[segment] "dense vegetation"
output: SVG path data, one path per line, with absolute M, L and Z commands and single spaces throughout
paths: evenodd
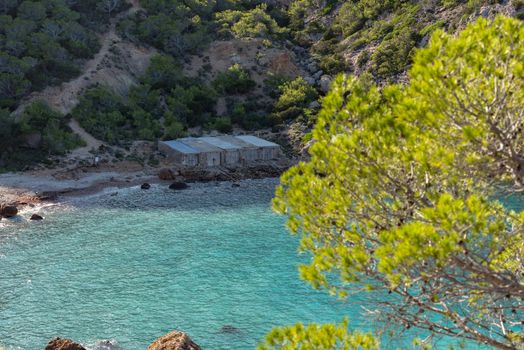
M 206 61 L 203 52 L 213 40 L 261 40 L 260 53 L 272 47 L 300 46 L 306 57 L 311 55 L 317 62 L 322 75 L 342 72 L 371 73 L 373 80 L 382 83 L 402 77 L 410 64 L 416 47 L 425 45 L 429 36 L 435 29 L 444 28 L 453 31 L 467 21 L 470 14 L 477 16 L 479 7 L 496 1 L 453 0 L 417 1 L 378 1 L 374 0 L 338 1 L 295 0 L 288 2 L 264 2 L 256 0 L 195 1 L 179 0 L 141 0 L 140 4 L 144 10 L 123 18 L 117 24 L 118 32 L 123 38 L 139 45 L 152 45 L 160 54 L 153 59 L 147 71 L 125 97 L 114 93 L 111 86 L 93 86 L 85 92 L 72 114 L 94 136 L 113 144 L 122 144 L 138 139 L 153 140 L 187 135 L 190 128 L 199 127 L 229 132 L 235 125 L 247 130 L 266 128 L 280 129 L 295 121 L 309 125 L 314 123 L 318 97 L 318 77 L 311 81 L 312 77 L 298 78 L 268 74 L 264 82 L 253 76 L 254 66 L 235 64 L 217 73 L 208 61 L 198 72 L 198 76 L 187 77 L 183 67 L 196 55 Z M 14 109 L 28 93 L 76 76 L 83 61 L 100 49 L 96 34 L 105 31 L 111 17 L 130 5 L 124 0 L 53 0 L 35 1 L 5 0 L 0 3 L 0 108 Z M 18 140 L 19 133 L 9 135 L 9 140 Z M 516 0 L 515 9 L 524 6 L 521 0 Z
M 124 1 L 115 1 L 118 5 L 109 12 L 105 5 L 108 0 L 99 0 L 77 1 L 55 0 L 31 1 L 4 0 L 0 2 L 0 108 L 7 108 L 12 109 L 16 107 L 20 99 L 32 91 L 41 89 L 48 85 L 54 85 L 78 75 L 81 60 L 92 57 L 100 49 L 95 30 L 102 30 L 107 23 L 110 15 L 124 7 Z
M 291 32 L 296 41 L 305 46 L 310 46 L 312 54 L 318 58 L 321 69 L 331 74 L 352 71 L 359 73 L 366 71 L 372 73 L 376 80 L 389 80 L 394 79 L 411 65 L 414 48 L 425 45 L 431 32 L 439 28 L 444 28 L 452 32 L 464 24 L 471 15 L 478 15 L 482 6 L 503 3 L 503 1 L 453 0 L 419 1 L 370 0 L 350 1 L 341 1 L 333 0 L 327 1 L 328 5 L 324 6 L 324 2 L 312 0 L 293 0 L 288 11 Z M 520 6 L 516 0 L 516 7 Z M 320 36 L 320 40 L 315 39 Z
M 312 254 L 310 263 L 301 267 L 301 276 L 317 288 L 324 288 L 344 299 L 353 293 L 373 292 L 370 317 L 376 317 L 398 332 L 412 328 L 422 329 L 424 335 L 444 335 L 504 349 L 520 349 L 524 344 L 524 212 L 511 211 L 496 199 L 512 193 L 522 203 L 521 191 L 524 185 L 524 24 L 519 20 L 500 17 L 493 22 L 482 19 L 469 26 L 456 37 L 439 30 L 434 34 L 428 47 L 417 52 L 408 85 L 390 85 L 381 89 L 368 79 L 340 75 L 324 102 L 312 135 L 315 141 L 310 151 L 311 159 L 294 167 L 283 176 L 274 204 L 276 211 L 289 215 L 288 226 L 292 232 L 302 234 L 301 249 Z M 273 331 L 261 349 L 377 349 L 378 345 L 368 334 L 348 333 L 346 324 L 304 327 L 299 325 Z
M 20 116 L 18 121 L 15 122 L 7 109 L 0 109 L 0 169 L 4 168 L 15 170 L 28 163 L 37 162 L 47 163 L 49 155 L 63 155 L 67 151 L 71 149 L 82 145 L 82 142 L 77 135 L 71 133 L 67 125 L 67 120 L 60 114 L 52 110 L 45 104 L 41 102 L 34 102 L 25 109 L 24 113 Z
M 97 86 L 88 90 L 72 113 L 73 117 L 80 121 L 81 125 L 96 137 L 114 144 L 121 144 L 131 140 L 141 139 L 145 140 L 170 139 L 185 136 L 188 128 L 200 126 L 225 132 L 230 132 L 234 123 L 248 130 L 279 125 L 285 121 L 308 115 L 308 104 L 317 98 L 317 92 L 300 78 L 294 81 L 283 78 L 274 87 L 275 79 L 267 81 L 267 90 L 273 90 L 273 94 L 277 99 L 273 110 L 270 103 L 264 105 L 264 101 L 257 101 L 257 94 L 251 94 L 256 84 L 250 77 L 248 72 L 237 64 L 222 72 L 209 84 L 202 79 L 185 77 L 180 63 L 173 56 L 160 55 L 153 58 L 145 75 L 137 85 L 131 88 L 127 101 L 104 86 Z M 218 97 L 226 97 L 227 114 L 219 117 L 216 113 L 216 105 Z M 234 98 L 247 95 L 248 99 Z

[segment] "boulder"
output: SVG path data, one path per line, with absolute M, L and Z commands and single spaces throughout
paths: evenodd
M 76 343 L 69 339 L 62 339 L 58 337 L 53 339 L 49 342 L 45 348 L 45 350 L 86 350 L 84 347 L 77 343 Z
M 318 71 L 312 75 L 315 80 L 316 80 L 320 79 L 323 74 L 324 76 L 324 72 L 321 70 Z
M 30 218 L 30 220 L 43 220 L 43 217 L 37 214 L 33 214 Z
M 312 61 L 307 65 L 307 67 L 308 71 L 312 73 L 316 72 L 318 70 L 318 66 L 316 62 Z
M 8 205 L 0 205 L 0 216 L 3 216 L 9 218 L 16 216 L 18 214 L 18 210 L 16 206 Z
M 316 81 L 313 77 L 309 76 L 307 76 L 303 79 L 310 85 L 313 85 L 317 82 Z
M 177 331 L 173 331 L 159 338 L 152 343 L 146 350 L 201 350 L 200 346 L 193 342 L 190 337 L 186 334 L 182 332 Z
M 144 183 L 141 185 L 141 189 L 146 189 L 146 190 L 151 188 L 151 185 L 148 183 Z
M 161 180 L 174 180 L 175 176 L 172 170 L 167 168 L 164 168 L 160 170 L 158 175 Z
M 332 80 L 332 77 L 328 75 L 324 75 L 320 78 L 319 85 L 319 86 L 322 92 L 326 93 L 329 92 Z
M 169 187 L 170 189 L 177 190 L 181 190 L 189 188 L 189 187 L 186 183 L 182 182 L 173 182 Z

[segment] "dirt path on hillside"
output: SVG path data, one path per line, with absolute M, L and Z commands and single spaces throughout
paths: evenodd
M 72 151 L 68 156 L 68 158 L 76 158 L 80 157 L 81 158 L 92 157 L 91 153 L 89 153 L 92 149 L 97 150 L 105 143 L 97 139 L 90 134 L 84 129 L 82 128 L 76 120 L 72 119 L 68 124 L 72 131 L 79 135 L 86 144 L 84 147 L 78 148 Z
M 82 69 L 82 74 L 72 80 L 63 83 L 59 86 L 51 86 L 46 88 L 42 91 L 31 94 L 20 106 L 14 113 L 14 115 L 20 115 L 28 104 L 35 100 L 43 100 L 52 108 L 65 115 L 70 113 L 79 102 L 79 98 L 84 90 L 94 83 L 93 77 L 100 69 L 104 61 L 110 54 L 110 50 L 118 43 L 123 42 L 116 32 L 116 25 L 121 19 L 132 15 L 141 9 L 140 5 L 138 0 L 127 0 L 132 7 L 118 15 L 110 21 L 110 26 L 108 31 L 99 37 L 101 45 L 100 49 L 93 58 L 85 63 Z M 67 158 L 71 159 L 80 157 L 81 158 L 92 157 L 89 151 L 93 149 L 97 150 L 104 142 L 98 140 L 81 127 L 76 120 L 70 120 L 69 127 L 83 139 L 87 146 L 76 149 L 69 154 Z
M 110 21 L 110 29 L 99 37 L 101 47 L 98 53 L 90 60 L 86 62 L 82 70 L 82 74 L 72 80 L 63 83 L 59 86 L 52 86 L 48 87 L 42 91 L 31 94 L 20 106 L 13 114 L 17 115 L 21 114 L 27 105 L 32 101 L 38 99 L 46 101 L 52 108 L 64 114 L 69 114 L 78 102 L 78 98 L 83 90 L 92 84 L 90 77 L 98 68 L 104 59 L 108 55 L 112 45 L 123 40 L 116 34 L 116 24 L 122 19 L 135 13 L 141 9 L 138 0 L 127 1 L 133 6 L 129 9 L 119 14 Z

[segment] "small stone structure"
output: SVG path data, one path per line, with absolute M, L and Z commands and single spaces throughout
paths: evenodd
M 208 167 L 234 165 L 245 165 L 257 161 L 268 161 L 278 159 L 283 156 L 279 145 L 252 135 L 234 136 L 215 136 L 214 137 L 186 138 L 168 141 L 159 141 L 158 146 L 159 150 L 166 155 L 169 160 L 179 165 L 190 167 Z

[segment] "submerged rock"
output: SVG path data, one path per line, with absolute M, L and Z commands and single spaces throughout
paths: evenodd
M 53 339 L 52 339 L 47 345 L 44 350 L 86 350 L 84 347 L 77 343 L 76 343 L 69 339 L 62 339 L 58 337 L 57 337 Z
M 5 216 L 3 217 L 10 218 L 15 216 L 18 214 L 18 210 L 16 206 L 8 205 L 0 205 L 0 216 Z
M 43 217 L 37 214 L 33 214 L 30 218 L 30 220 L 43 220 Z
M 150 189 L 151 187 L 152 186 L 148 183 L 144 183 L 141 185 L 141 189 Z
M 173 182 L 169 187 L 170 189 L 177 190 L 181 190 L 189 188 L 189 187 L 186 183 L 182 182 Z
M 173 331 L 154 341 L 146 350 L 201 350 L 200 346 L 193 342 L 190 337 L 186 334 L 182 332 L 177 331 Z
M 241 331 L 237 328 L 231 325 L 225 325 L 221 327 L 220 332 L 223 333 L 227 333 L 231 334 L 232 333 L 237 333 Z

